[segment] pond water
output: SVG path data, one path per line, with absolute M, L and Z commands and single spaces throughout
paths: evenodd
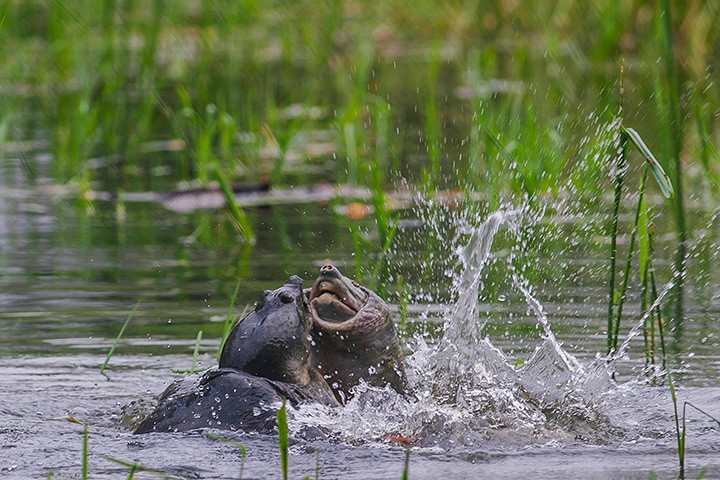
M 291 419 L 290 477 L 314 477 L 317 466 L 321 478 L 401 478 L 406 449 L 388 440 L 391 435 L 413 438 L 409 478 L 585 478 L 644 479 L 654 470 L 660 479 L 677 477 L 675 425 L 667 381 L 645 377 L 642 334 L 630 342 L 627 354 L 612 365 L 617 379 L 611 381 L 606 362 L 595 357 L 605 352 L 607 240 L 597 236 L 606 220 L 556 202 L 543 207 L 513 206 L 493 213 L 486 207 L 418 201 L 419 206 L 401 210 L 397 241 L 389 256 L 388 297 L 403 334 L 416 395 L 409 400 L 386 391 L 367 389 L 341 412 L 308 406 Z M 198 331 L 203 331 L 197 360 L 199 368 L 214 366 L 226 315 L 237 282 L 236 316 L 265 289 L 278 287 L 291 274 L 300 274 L 308 285 L 327 258 L 351 276 L 356 271 L 355 240 L 342 213 L 343 200 L 313 201 L 302 193 L 278 205 L 248 208 L 258 239 L 252 247 L 244 246 L 221 210 L 172 211 L 154 197 L 85 203 L 68 196 L 46 179 L 27 180 L 21 158 L 9 158 L 3 167 L 0 195 L 0 476 L 8 478 L 80 478 L 82 465 L 83 425 L 67 421 L 70 416 L 87 423 L 90 478 L 126 478 L 129 469 L 107 459 L 113 457 L 190 478 L 279 478 L 280 460 L 275 435 L 231 434 L 248 449 L 244 462 L 235 447 L 198 433 L 133 435 L 123 421 L 124 406 L 138 400 L 148 403 L 191 364 Z M 720 364 L 720 282 L 716 231 L 710 231 L 702 254 L 691 255 L 686 288 L 685 321 L 669 335 L 668 362 L 678 387 L 678 398 L 718 417 Z M 687 419 L 687 474 L 690 479 L 707 467 L 706 478 L 720 478 L 720 429 L 711 420 L 690 408 Z M 630 292 L 620 341 L 641 318 L 637 292 Z M 133 306 L 138 305 L 103 375 L 99 369 Z M 323 439 L 302 438 L 301 427 L 308 424 L 328 427 L 333 434 Z M 375 227 L 368 219 L 358 221 L 362 231 L 374 240 Z M 378 259 L 370 254 L 359 260 L 364 273 Z M 659 261 L 658 272 L 667 283 L 669 266 Z M 667 251 L 660 236 L 658 252 Z

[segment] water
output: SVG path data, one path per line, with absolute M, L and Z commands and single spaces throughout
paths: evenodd
M 613 367 L 619 382 L 611 381 L 605 360 L 595 358 L 605 348 L 604 321 L 603 253 L 594 256 L 588 240 L 571 233 L 591 217 L 568 221 L 569 216 L 511 208 L 480 214 L 463 211 L 428 217 L 426 207 L 405 211 L 397 249 L 392 253 L 393 275 L 404 275 L 412 294 L 405 334 L 414 392 L 409 399 L 387 390 L 364 388 L 345 409 L 303 408 L 292 422 L 291 477 L 313 476 L 318 461 L 321 478 L 400 478 L 406 450 L 393 439 L 412 442 L 410 478 L 521 478 L 646 478 L 651 470 L 666 479 L 678 475 L 672 406 L 667 388 L 648 384 L 643 375 L 642 338 L 627 341 Z M 249 211 L 258 228 L 258 241 L 250 251 L 234 241 L 234 231 L 220 211 L 201 211 L 180 215 L 153 201 L 128 202 L 119 216 L 117 203 L 98 201 L 90 208 L 58 196 L 50 184 L 29 185 L 16 170 L 5 168 L 0 193 L 0 437 L 2 478 L 79 478 L 81 469 L 82 426 L 67 420 L 72 417 L 89 424 L 89 457 L 91 478 L 124 478 L 128 470 L 107 459 L 113 457 L 189 478 L 232 478 L 243 468 L 244 478 L 278 477 L 281 465 L 274 435 L 233 434 L 248 450 L 244 463 L 234 447 L 199 433 L 133 436 L 123 423 L 124 407 L 134 401 L 148 402 L 190 365 L 197 331 L 204 330 L 199 359 L 202 368 L 214 365 L 223 322 L 236 280 L 241 279 L 236 315 L 264 289 L 276 287 L 294 272 L 310 281 L 325 258 L 333 258 L 349 275 L 355 267 L 353 240 L 329 204 L 301 201 Z M 690 301 L 682 336 L 675 336 L 669 362 L 676 376 L 680 399 L 718 416 L 720 362 L 717 333 L 718 298 L 703 303 Z M 720 433 L 716 424 L 694 411 L 688 411 L 687 476 L 709 467 L 706 479 L 720 476 Z M 533 243 L 548 224 L 559 238 L 575 245 L 552 258 L 543 258 L 543 244 Z M 98 370 L 131 308 L 141 302 L 103 377 Z M 641 315 L 631 297 L 623 337 L 632 338 Z M 306 425 L 321 425 L 331 432 L 328 438 L 308 439 L 302 432 Z M 718 286 L 717 272 L 710 272 L 702 286 L 689 279 L 690 293 Z M 430 264 L 417 235 L 435 238 Z M 18 178 L 23 188 L 10 188 L 10 178 Z

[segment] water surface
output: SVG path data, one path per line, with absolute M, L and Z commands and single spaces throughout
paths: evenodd
M 189 478 L 233 478 L 243 469 L 244 478 L 278 477 L 281 463 L 273 435 L 233 434 L 249 451 L 243 464 L 235 447 L 205 437 L 202 433 L 133 435 L 122 422 L 123 406 L 139 399 L 147 403 L 179 375 L 172 371 L 190 369 L 197 331 L 204 331 L 198 359 L 202 368 L 214 365 L 223 323 L 237 280 L 241 282 L 234 311 L 237 316 L 265 289 L 278 287 L 293 272 L 311 282 L 324 259 L 331 259 L 351 276 L 355 268 L 353 238 L 333 204 L 310 202 L 249 209 L 259 239 L 249 250 L 238 241 L 222 210 L 177 214 L 157 202 L 127 202 L 120 217 L 117 203 L 97 201 L 90 207 L 56 194 L 50 185 L 24 183 L 18 160 L 5 165 L 0 193 L 0 365 L 2 472 L 4 478 L 78 478 L 81 470 L 82 426 L 68 421 L 68 415 L 88 423 L 91 478 L 122 478 L 128 470 L 105 459 L 111 456 Z M 547 213 L 542 222 L 553 226 L 554 238 L 569 241 L 550 254 L 542 243 L 521 243 L 504 225 L 488 248 L 485 270 L 473 285 L 463 284 L 463 268 L 456 255 L 488 214 L 471 215 L 447 229 L 456 233 L 427 233 L 434 220 L 425 208 L 402 211 L 401 231 L 390 261 L 393 278 L 403 275 L 410 303 L 404 333 L 418 393 L 417 402 L 398 398 L 387 392 L 369 391 L 342 413 L 306 408 L 290 427 L 296 432 L 302 422 L 326 425 L 335 431 L 329 438 L 309 440 L 297 435 L 290 451 L 291 477 L 313 476 L 318 461 L 321 478 L 400 478 L 406 450 L 388 440 L 389 435 L 417 436 L 411 455 L 410 478 L 517 478 L 522 476 L 639 479 L 654 471 L 663 479 L 678 474 L 671 399 L 666 384 L 649 385 L 643 375 L 642 337 L 636 339 L 617 367 L 617 383 L 596 372 L 591 387 L 574 387 L 585 403 L 577 412 L 515 405 L 512 390 L 463 380 L 462 397 L 447 401 L 428 397 L 428 374 L 442 362 L 440 351 L 443 324 L 459 314 L 468 316 L 459 326 L 486 325 L 483 331 L 461 332 L 473 356 L 484 339 L 504 353 L 508 369 L 518 360 L 528 361 L 547 333 L 509 270 L 508 256 L 528 265 L 526 284 L 547 314 L 550 328 L 565 352 L 585 371 L 605 348 L 604 248 L 573 232 L 593 217 L 575 219 Z M 681 333 L 672 336 L 669 358 L 682 399 L 717 415 L 720 366 L 717 329 L 720 306 L 717 271 L 708 271 L 699 285 L 689 278 L 687 316 Z M 709 478 L 720 475 L 720 432 L 711 421 L 691 410 L 688 416 L 687 467 L 690 478 L 706 466 Z M 138 307 L 103 377 L 98 371 L 124 320 L 137 302 Z M 427 261 L 424 244 L 413 241 L 419 235 L 444 238 L 436 261 Z M 400 318 L 398 284 L 390 282 L 389 295 L 396 318 Z M 629 319 L 639 320 L 639 305 L 633 296 L 627 307 Z M 471 357 L 471 368 L 489 364 L 487 358 Z M 463 307 L 457 297 L 476 287 Z M 500 406 L 487 408 L 489 391 Z M 544 386 L 556 396 L 566 387 Z M 530 372 L 523 378 L 538 378 L 542 369 Z M 533 223 L 525 217 L 516 232 Z

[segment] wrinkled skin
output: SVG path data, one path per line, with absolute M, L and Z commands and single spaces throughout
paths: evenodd
M 331 387 L 338 401 L 343 404 L 353 396 L 353 390 L 362 380 L 370 385 L 382 387 L 389 385 L 399 393 L 407 393 L 407 382 L 399 339 L 387 305 L 377 294 L 342 275 L 335 266 L 329 264 L 321 267 L 320 274 L 312 288 L 306 291 L 309 313 L 312 320 L 312 334 L 315 344 L 315 353 L 318 369 Z
M 310 328 L 301 279 L 294 275 L 280 288 L 274 291 L 265 291 L 256 308 L 236 326 L 230 334 L 222 352 L 219 367 L 173 382 L 159 398 L 158 405 L 152 413 L 140 423 L 135 432 L 144 433 L 159 431 L 183 431 L 201 428 L 262 431 L 274 429 L 276 409 L 285 397 L 292 407 L 308 401 L 332 405 L 338 404 L 331 390 L 315 367 L 315 361 L 309 339 Z

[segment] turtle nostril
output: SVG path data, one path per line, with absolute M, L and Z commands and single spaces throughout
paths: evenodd
M 281 292 L 280 297 L 281 302 L 286 304 L 291 303 L 295 300 L 292 294 L 288 292 L 284 291 L 285 292 Z

